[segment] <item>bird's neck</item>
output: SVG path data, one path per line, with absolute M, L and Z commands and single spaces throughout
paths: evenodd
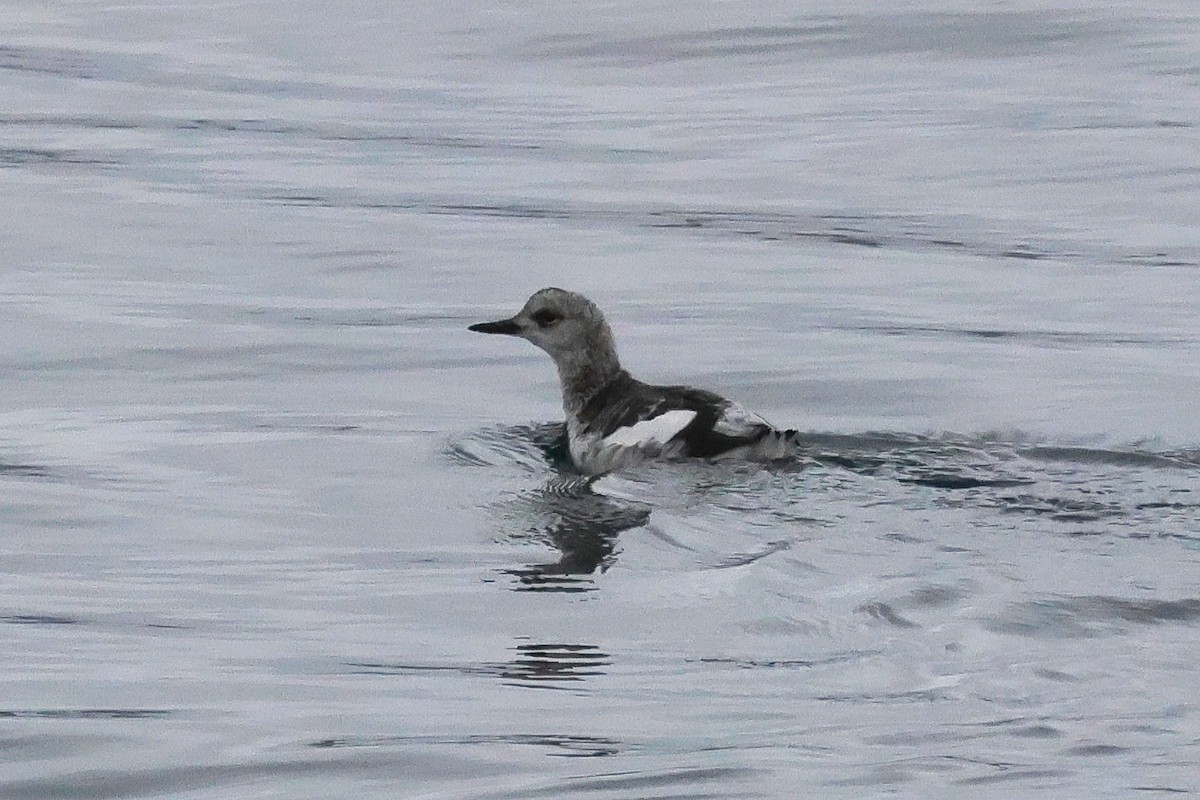
M 608 348 L 591 349 L 587 354 L 587 358 L 565 358 L 557 360 L 557 364 L 562 392 L 564 410 L 568 416 L 577 416 L 589 402 L 606 387 L 623 374 L 615 349 L 609 346 Z

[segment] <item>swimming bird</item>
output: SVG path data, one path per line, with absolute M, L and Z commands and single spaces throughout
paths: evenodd
M 740 458 L 766 461 L 786 458 L 796 451 L 797 431 L 780 429 L 734 402 L 710 391 L 683 386 L 655 386 L 638 381 L 620 366 L 612 331 L 599 308 L 582 294 L 552 287 L 535 292 L 514 317 L 471 325 L 469 331 L 522 337 L 548 353 L 558 368 L 571 458 L 581 472 L 591 475 L 601 474 L 651 458 Z

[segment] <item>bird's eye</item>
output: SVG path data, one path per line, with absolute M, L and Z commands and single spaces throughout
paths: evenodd
M 532 318 L 537 325 L 541 328 L 548 328 L 561 320 L 562 316 L 556 312 L 551 310 L 541 310 L 533 313 Z

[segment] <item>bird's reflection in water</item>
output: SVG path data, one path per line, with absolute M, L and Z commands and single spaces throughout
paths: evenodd
M 604 571 L 614 561 L 618 535 L 623 531 L 645 525 L 650 518 L 650 507 L 643 504 L 612 499 L 593 492 L 591 480 L 577 476 L 562 476 L 518 497 L 508 509 L 506 516 L 511 523 L 525 523 L 525 529 L 511 535 L 541 539 L 559 552 L 558 560 L 503 570 L 517 579 L 517 590 L 532 591 L 583 592 L 596 588 L 588 576 L 597 570 Z
M 448 453 L 461 463 L 479 464 L 500 463 L 519 464 L 532 473 L 544 473 L 549 464 L 553 476 L 535 488 L 524 490 L 500 503 L 505 539 L 541 541 L 560 553 L 556 560 L 500 570 L 516 579 L 515 589 L 525 591 L 586 592 L 596 588 L 589 576 L 597 570 L 605 570 L 614 561 L 618 533 L 647 524 L 651 511 L 648 505 L 611 499 L 592 490 L 593 479 L 579 474 L 570 460 L 564 423 L 548 423 L 483 431 L 453 444 Z
M 578 473 L 569 456 L 565 424 L 560 422 L 484 429 L 450 443 L 445 453 L 457 463 L 472 466 L 512 465 L 543 479 L 536 487 L 522 489 L 500 501 L 496 507 L 502 520 L 502 538 L 509 540 L 536 540 L 559 552 L 558 559 L 500 571 L 516 578 L 515 589 L 529 591 L 585 592 L 596 588 L 588 576 L 614 562 L 618 533 L 647 524 L 650 516 L 650 505 L 607 497 L 593 490 L 594 479 Z
M 522 643 L 516 645 L 514 656 L 501 674 L 502 678 L 514 685 L 536 688 L 567 688 L 572 684 L 577 684 L 591 677 L 603 675 L 611 662 L 609 654 L 590 644 L 551 643 Z
M 531 641 L 526 637 L 517 637 L 516 643 L 509 648 L 509 653 L 503 661 L 489 662 L 444 662 L 405 658 L 394 660 L 365 659 L 345 662 L 343 666 L 353 674 L 363 674 L 381 676 L 397 676 L 453 674 L 477 676 L 493 676 L 510 685 L 532 688 L 582 689 L 580 684 L 593 677 L 606 674 L 612 662 L 609 654 L 593 644 Z

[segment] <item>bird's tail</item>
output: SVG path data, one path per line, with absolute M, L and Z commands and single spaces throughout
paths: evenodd
M 797 429 L 772 429 L 761 439 L 758 447 L 760 456 L 767 460 L 783 460 L 792 458 L 800 454 L 802 447 L 802 434 Z

